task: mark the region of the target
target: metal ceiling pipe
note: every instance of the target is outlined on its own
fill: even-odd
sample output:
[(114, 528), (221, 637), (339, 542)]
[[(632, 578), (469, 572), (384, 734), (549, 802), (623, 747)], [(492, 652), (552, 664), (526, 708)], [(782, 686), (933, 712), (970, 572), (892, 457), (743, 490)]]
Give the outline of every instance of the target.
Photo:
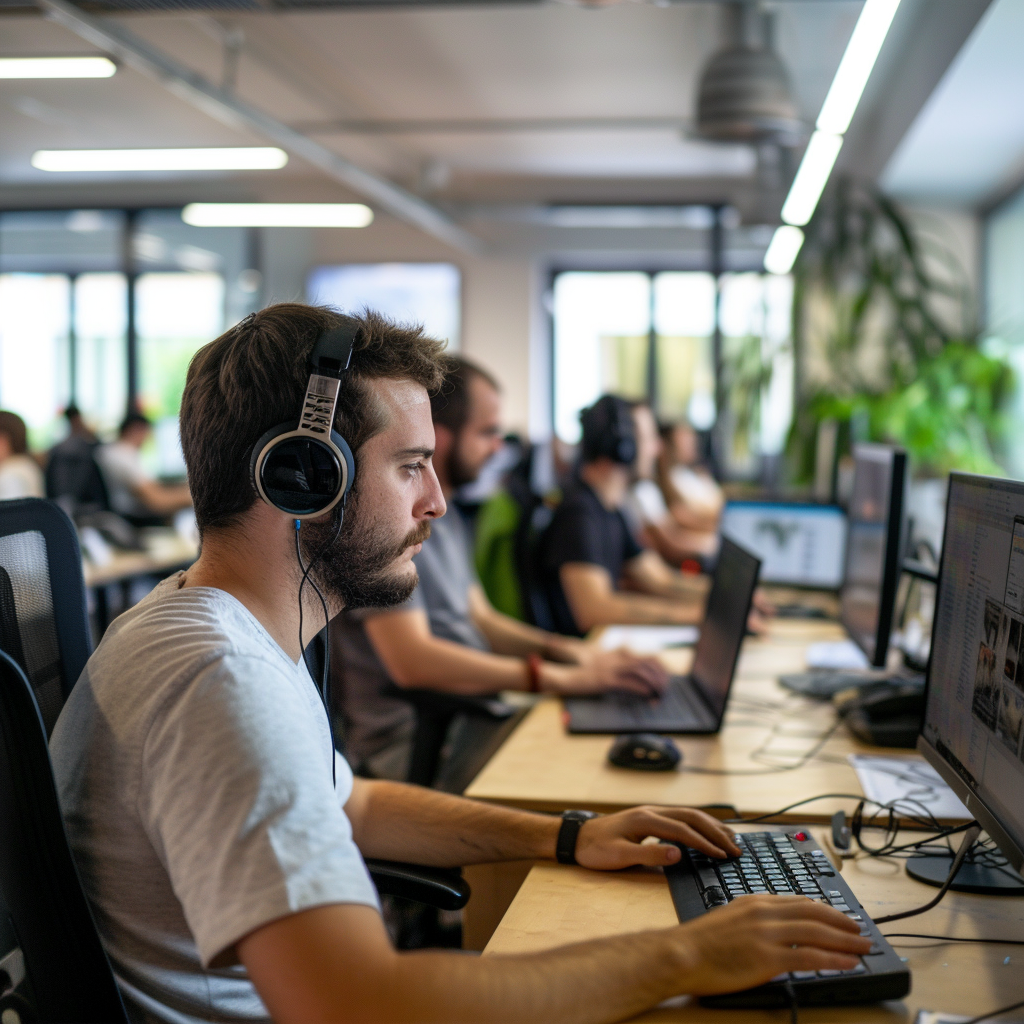
[(483, 242), (457, 224), (441, 210), (384, 178), (357, 165), (208, 81), (148, 44), (116, 22), (87, 14), (66, 0), (36, 0), (39, 7), (49, 18), (61, 24), (81, 38), (156, 81), (188, 103), (231, 127), (248, 129), (318, 167), (329, 176), (398, 218), (462, 251), (479, 254), (484, 248)]

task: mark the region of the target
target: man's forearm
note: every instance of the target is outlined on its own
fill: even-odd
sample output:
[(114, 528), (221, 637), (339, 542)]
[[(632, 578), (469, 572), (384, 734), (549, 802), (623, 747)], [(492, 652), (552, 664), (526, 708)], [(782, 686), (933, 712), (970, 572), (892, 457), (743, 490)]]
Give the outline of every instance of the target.
[(578, 608), (570, 601), (574, 617), (584, 631), (596, 626), (618, 624), (698, 624), (702, 617), (701, 603), (645, 594), (616, 591), (599, 600), (588, 602), (588, 608)]
[(428, 866), (453, 867), (504, 860), (553, 859), (560, 820), (556, 817), (504, 808), (401, 783), (359, 780), (359, 811), (352, 821), (355, 840), (364, 856), (414, 862)]

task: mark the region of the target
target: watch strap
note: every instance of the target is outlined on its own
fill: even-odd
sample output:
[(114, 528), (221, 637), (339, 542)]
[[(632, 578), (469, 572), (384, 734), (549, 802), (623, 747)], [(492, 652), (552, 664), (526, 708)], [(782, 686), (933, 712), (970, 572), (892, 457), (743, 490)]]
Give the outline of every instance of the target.
[(581, 810), (568, 810), (562, 813), (562, 822), (556, 842), (556, 860), (562, 864), (577, 864), (575, 853), (579, 832), (584, 822), (597, 817), (597, 813)]

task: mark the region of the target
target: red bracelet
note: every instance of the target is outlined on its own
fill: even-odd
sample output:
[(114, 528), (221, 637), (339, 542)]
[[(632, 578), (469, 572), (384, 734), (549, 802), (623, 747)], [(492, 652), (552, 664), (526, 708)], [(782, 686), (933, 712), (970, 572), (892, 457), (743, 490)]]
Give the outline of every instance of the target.
[(535, 693), (540, 693), (540, 672), (543, 661), (540, 655), (536, 653), (532, 653), (527, 660), (527, 664), (529, 680), (528, 692)]

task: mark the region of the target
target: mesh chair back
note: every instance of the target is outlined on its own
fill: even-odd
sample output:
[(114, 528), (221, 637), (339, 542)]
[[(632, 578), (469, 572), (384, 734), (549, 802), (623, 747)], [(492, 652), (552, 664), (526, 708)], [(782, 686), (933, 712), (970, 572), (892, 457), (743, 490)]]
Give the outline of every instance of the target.
[(51, 733), (64, 701), (81, 673), (91, 649), (80, 550), (75, 530), (64, 512), (52, 502), (35, 498), (0, 502), (0, 647), (20, 666), (28, 678), (41, 713), (47, 738)]
[(0, 972), (0, 1012), (4, 1021), (79, 1022), (123, 1022), (127, 1019), (114, 977), (96, 929), (73, 862), (56, 793), (43, 722), (31, 686), (20, 666), (7, 654), (0, 651)]

